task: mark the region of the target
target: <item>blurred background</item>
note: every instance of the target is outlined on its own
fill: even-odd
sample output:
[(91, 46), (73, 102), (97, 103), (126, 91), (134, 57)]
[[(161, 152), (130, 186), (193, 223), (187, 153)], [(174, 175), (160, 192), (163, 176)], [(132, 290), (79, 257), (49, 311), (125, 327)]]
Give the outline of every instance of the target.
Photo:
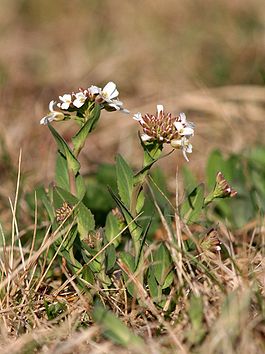
[[(200, 175), (209, 152), (214, 148), (220, 148), (224, 153), (237, 152), (249, 145), (264, 141), (265, 86), (265, 11), (264, 0), (186, 0), (136, 0), (132, 1), (110, 0), (56, 0), (0, 0), (0, 118), (0, 194), (6, 196), (14, 189), (13, 179), (20, 149), (22, 147), (22, 171), (30, 189), (39, 182), (50, 183), (53, 177), (54, 160), (56, 147), (47, 128), (39, 125), (39, 120), (47, 113), (49, 101), (64, 93), (68, 93), (94, 84), (100, 86), (111, 80), (117, 83), (123, 105), (132, 112), (155, 113), (157, 103), (164, 104), (166, 110), (176, 114), (183, 110), (196, 125), (196, 135), (193, 140), (194, 151), (189, 165)], [(137, 137), (138, 127), (131, 115), (104, 112), (100, 124), (83, 153), (83, 169), (89, 174), (99, 162), (113, 162), (115, 153), (120, 152), (137, 167), (141, 161)], [(179, 152), (160, 162), (167, 165), (167, 171), (173, 176), (177, 165), (186, 162)], [(56, 129), (61, 131), (66, 139), (70, 137), (75, 128), (70, 121), (63, 124), (56, 124)]]

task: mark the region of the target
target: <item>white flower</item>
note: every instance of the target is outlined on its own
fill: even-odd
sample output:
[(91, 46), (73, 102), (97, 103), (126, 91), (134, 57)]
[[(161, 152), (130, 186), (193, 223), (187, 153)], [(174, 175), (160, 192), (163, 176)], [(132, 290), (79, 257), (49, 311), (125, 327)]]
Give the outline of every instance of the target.
[(110, 103), (113, 99), (118, 97), (119, 93), (114, 82), (110, 82), (108, 83), (107, 83), (103, 89), (102, 91), (101, 89), (100, 96), (105, 99), (103, 100)]
[(128, 110), (123, 108), (123, 103), (119, 100), (117, 98), (119, 94), (119, 92), (116, 87), (116, 85), (114, 82), (110, 82), (105, 85), (103, 89), (97, 88), (99, 91), (98, 96), (97, 94), (96, 101), (99, 103), (103, 103), (106, 109), (110, 108), (110, 110), (115, 110), (120, 111), (124, 113), (129, 113), (129, 111)]
[(64, 103), (58, 103), (58, 107), (64, 110), (67, 110), (72, 102), (72, 95), (70, 94), (64, 94), (63, 96), (59, 96), (59, 99)]
[(177, 122), (179, 121), (175, 122), (174, 121), (174, 125), (178, 132), (180, 136), (185, 136), (189, 138), (190, 137), (194, 135), (194, 129), (188, 126), (184, 127), (186, 126), (181, 122)]
[(46, 125), (51, 122), (55, 120), (56, 121), (60, 121), (64, 119), (64, 114), (62, 112), (56, 111), (54, 109), (55, 104), (56, 106), (56, 102), (52, 100), (49, 104), (49, 108), (50, 112), (44, 117), (40, 120), (40, 124), (45, 125)]
[(181, 149), (183, 153), (184, 158), (188, 161), (189, 161), (188, 156), (187, 158), (187, 153), (192, 153), (192, 144), (191, 144), (186, 136), (184, 136), (180, 139), (173, 139), (170, 143), (173, 148), (177, 149)]
[(76, 97), (74, 101), (73, 100), (73, 105), (78, 108), (80, 108), (85, 102), (87, 98), (87, 95), (86, 97), (85, 92), (79, 92), (75, 94), (75, 98)]

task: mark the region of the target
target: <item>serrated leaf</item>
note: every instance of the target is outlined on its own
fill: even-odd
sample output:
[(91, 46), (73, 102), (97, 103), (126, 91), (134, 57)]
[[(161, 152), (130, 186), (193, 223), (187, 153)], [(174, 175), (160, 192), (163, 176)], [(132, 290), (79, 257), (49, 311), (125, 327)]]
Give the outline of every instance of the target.
[(89, 133), (93, 130), (100, 116), (100, 105), (96, 104), (90, 117), (80, 130), (76, 133), (72, 140), (74, 147), (74, 155), (77, 156), (84, 145)]
[(68, 164), (68, 168), (72, 170), (76, 175), (80, 168), (80, 164), (73, 154), (73, 153), (66, 142), (60, 135), (53, 127), (51, 124), (48, 124), (48, 126), (51, 132), (55, 139), (59, 150), (63, 156), (65, 156), (66, 159)]
[(119, 155), (117, 155), (116, 162), (116, 166), (117, 182), (119, 194), (121, 200), (126, 207), (130, 210), (131, 201), (133, 186), (134, 180), (133, 176), (133, 172), (125, 160)]
[(205, 185), (201, 184), (198, 186), (192, 191), (181, 205), (180, 212), (181, 218), (187, 223), (189, 223), (196, 222), (203, 208), (204, 204), (204, 186)]

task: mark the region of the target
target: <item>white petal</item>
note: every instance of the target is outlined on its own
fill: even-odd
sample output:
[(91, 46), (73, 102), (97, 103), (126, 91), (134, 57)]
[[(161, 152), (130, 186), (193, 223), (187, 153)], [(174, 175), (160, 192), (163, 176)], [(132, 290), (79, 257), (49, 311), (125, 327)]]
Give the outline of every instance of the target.
[(186, 147), (185, 149), (187, 153), (192, 153), (192, 144), (189, 143)]
[(157, 114), (160, 115), (158, 114), (163, 113), (164, 108), (163, 105), (157, 105)]
[(194, 135), (194, 130), (192, 128), (188, 127), (184, 128), (183, 129), (180, 133), (180, 134), (184, 136), (190, 137)]
[(146, 134), (142, 134), (141, 136), (141, 140), (144, 142), (149, 140), (152, 138)]
[(61, 104), (61, 109), (66, 110), (68, 109), (70, 104), (67, 102), (65, 102)]
[(45, 125), (46, 125), (51, 122), (55, 119), (55, 114), (53, 113), (51, 113), (41, 119), (40, 122), (40, 124)]
[(54, 112), (54, 106), (56, 103), (53, 99), (51, 102), (50, 100), (49, 106), (49, 110), (50, 112)]
[(89, 91), (91, 95), (96, 95), (100, 93), (101, 92), (101, 88), (98, 87), (94, 85), (93, 85), (89, 87), (88, 90)]
[(110, 82), (106, 84), (102, 91), (103, 91), (103, 95), (104, 94), (110, 99), (112, 99), (118, 96), (119, 94), (118, 90), (116, 88), (116, 84), (114, 82)]
[(135, 114), (134, 113), (133, 119), (140, 122), (143, 122), (143, 120), (142, 116), (140, 112), (139, 112)]
[(60, 100), (63, 102), (71, 102), (72, 98), (71, 94), (64, 94), (63, 96), (59, 96)]
[(172, 139), (170, 143), (172, 147), (178, 149), (182, 148), (183, 145), (182, 140), (183, 139)]
[(79, 108), (84, 105), (85, 102), (80, 100), (81, 99), (76, 99), (73, 101), (73, 105), (78, 108)]
[(186, 117), (185, 113), (182, 112), (179, 114), (180, 122), (185, 123), (186, 123)]
[(181, 132), (182, 131), (184, 127), (182, 123), (180, 122), (174, 122), (174, 125), (178, 132)]
[(123, 113), (128, 114), (131, 112), (129, 110), (124, 108), (120, 108), (120, 111)]
[(189, 162), (189, 160), (186, 153), (185, 149), (183, 149), (182, 153), (183, 151), (183, 155), (187, 162)]

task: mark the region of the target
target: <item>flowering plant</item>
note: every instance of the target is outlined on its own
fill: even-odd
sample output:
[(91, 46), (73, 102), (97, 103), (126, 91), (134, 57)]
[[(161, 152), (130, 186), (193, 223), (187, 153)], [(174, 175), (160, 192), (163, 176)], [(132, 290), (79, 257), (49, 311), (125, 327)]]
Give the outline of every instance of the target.
[[(153, 166), (162, 156), (164, 144), (170, 145), (173, 150), (181, 150), (185, 159), (189, 161), (187, 155), (192, 153), (192, 145), (190, 140), (194, 135), (195, 125), (187, 120), (186, 116), (183, 112), (176, 116), (165, 111), (163, 105), (158, 104), (156, 114), (147, 114), (135, 113), (132, 118), (141, 126), (140, 141), (143, 151), (142, 169), (136, 173), (121, 155), (116, 156), (116, 188), (108, 190), (117, 207), (109, 210), (104, 225), (98, 225), (87, 203), (88, 188), (85, 180), (80, 173), (80, 164), (78, 157), (91, 132), (95, 129), (102, 110), (110, 111), (119, 111), (129, 114), (118, 97), (119, 93), (115, 83), (109, 82), (102, 88), (93, 85), (84, 90), (80, 88), (77, 93), (59, 95), (59, 102), (52, 100), (49, 105), (49, 113), (40, 120), (41, 125), (47, 125), (56, 141), (58, 149), (55, 178), (55, 186), (50, 187), (49, 191), (42, 194), (42, 198), (52, 223), (53, 231), (63, 228), (65, 232), (56, 241), (57, 252), (66, 260), (67, 266), (82, 287), (89, 288), (93, 284), (100, 282), (104, 288), (116, 282), (115, 274), (118, 270), (122, 273), (126, 288), (130, 295), (140, 299), (139, 287), (148, 287), (150, 295), (160, 305), (165, 301), (164, 290), (170, 287), (176, 275), (181, 278), (172, 265), (179, 267), (180, 255), (184, 250), (182, 237), (172, 229), (171, 222), (167, 221), (155, 199), (151, 212), (147, 212), (150, 195), (147, 197), (145, 186), (150, 190), (151, 196), (155, 194), (154, 188), (160, 189), (149, 174)], [(237, 193), (231, 189), (223, 176), (219, 173), (216, 178), (216, 184), (213, 191), (204, 198), (204, 186), (200, 185), (193, 189), (181, 205), (174, 209), (169, 201), (170, 212), (177, 221), (187, 225), (196, 221), (204, 208), (216, 198), (233, 196)], [(159, 242), (151, 252), (147, 250), (152, 243), (150, 230), (155, 212), (159, 214), (161, 221), (167, 230), (166, 242)], [(61, 122), (68, 120), (75, 121), (80, 128), (71, 139), (72, 145), (68, 144), (53, 126), (52, 122)], [(206, 249), (211, 251), (211, 255), (221, 250), (218, 239), (208, 236), (197, 243), (198, 250)], [(152, 265), (155, 260), (158, 264)]]

